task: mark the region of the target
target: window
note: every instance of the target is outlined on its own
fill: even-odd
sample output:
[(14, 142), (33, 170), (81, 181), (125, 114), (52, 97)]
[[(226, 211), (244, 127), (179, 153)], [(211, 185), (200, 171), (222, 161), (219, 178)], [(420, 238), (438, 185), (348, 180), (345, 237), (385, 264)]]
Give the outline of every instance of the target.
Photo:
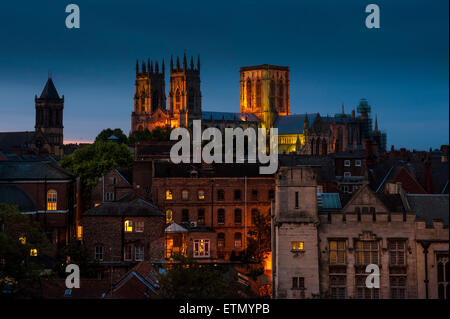
[(218, 248), (225, 248), (225, 234), (223, 233), (219, 233), (218, 235), (217, 244)]
[(241, 209), (235, 209), (234, 214), (234, 223), (237, 224), (241, 224), (242, 222), (242, 213)]
[(94, 259), (100, 261), (104, 260), (103, 259), (103, 246), (95, 246), (94, 255)]
[(189, 210), (187, 209), (183, 209), (182, 212), (182, 222), (184, 223), (188, 223), (189, 221)]
[(358, 265), (377, 264), (379, 263), (379, 259), (378, 242), (374, 240), (369, 241), (365, 240), (365, 241), (360, 240), (356, 242), (356, 262)]
[[(356, 298), (361, 299), (379, 299), (379, 288), (367, 288), (366, 284), (366, 280), (368, 273), (365, 272), (365, 268), (358, 268), (356, 271), (355, 279), (356, 283)], [(381, 287), (381, 282), (380, 285)]]
[(136, 224), (136, 232), (143, 232), (144, 230), (144, 221), (137, 221)]
[(449, 284), (450, 273), (449, 272), (449, 263), (448, 254), (439, 254), (435, 257), (437, 257), (437, 270), (438, 298), (441, 299), (448, 299), (450, 294), (449, 289), (450, 285)]
[(241, 200), (241, 190), (235, 190), (234, 193), (234, 200)]
[(344, 265), (346, 262), (346, 253), (345, 240), (330, 240), (329, 243), (329, 263), (332, 265)]
[(35, 257), (38, 255), (37, 249), (30, 249), (30, 256)]
[(292, 277), (292, 289), (305, 289), (304, 282), (304, 277)]
[(199, 190), (198, 193), (198, 199), (200, 200), (204, 200), (205, 198), (205, 192), (203, 190)]
[(275, 191), (272, 189), (268, 191), (268, 199), (271, 200), (275, 199)]
[(356, 160), (355, 162), (355, 166), (360, 167), (361, 167), (361, 160)]
[(199, 225), (204, 225), (205, 223), (205, 213), (204, 209), (199, 209), (198, 212), (198, 218), (197, 220)]
[(225, 211), (224, 209), (220, 209), (218, 210), (217, 219), (217, 223), (220, 224), (225, 224)]
[(343, 185), (342, 188), (342, 192), (345, 193), (349, 193), (349, 186), (347, 185)]
[(124, 228), (125, 232), (132, 232), (133, 230), (133, 221), (131, 220), (125, 220), (124, 224)]
[(259, 200), (258, 199), (258, 190), (252, 190), (251, 197), (252, 195), (252, 200), (255, 201)]
[(351, 172), (344, 172), (344, 177), (351, 177)]
[(116, 183), (116, 179), (114, 176), (110, 178), (110, 183), (111, 185), (115, 185)]
[(217, 193), (217, 200), (222, 201), (224, 200), (225, 196), (224, 190), (218, 190)]
[(302, 241), (295, 241), (291, 242), (291, 251), (304, 251), (304, 242)]
[(242, 234), (238, 232), (239, 233), (235, 233), (234, 238), (234, 247), (237, 248), (242, 248)]
[(210, 240), (208, 239), (195, 239), (193, 242), (194, 247), (193, 252), (193, 256), (197, 258), (202, 257), (209, 257), (210, 255)]
[(125, 245), (124, 252), (124, 260), (127, 261), (131, 261), (132, 259), (132, 246), (130, 245), (126, 246)]
[(189, 194), (188, 190), (182, 190), (182, 195), (181, 193), (182, 200), (188, 200), (189, 198)]
[(390, 282), (391, 298), (394, 299), (405, 299), (406, 297), (406, 276), (392, 276), (391, 274), (390, 278)]
[(166, 192), (166, 200), (171, 200), (173, 199), (173, 195), (171, 190), (167, 189)]
[(344, 160), (344, 166), (346, 167), (350, 167), (351, 163), (350, 164), (350, 160)]
[(401, 265), (405, 265), (405, 240), (390, 240), (389, 243), (389, 247), (390, 265), (396, 265), (394, 266)]
[(173, 211), (171, 209), (167, 209), (166, 212), (166, 224), (171, 224), (173, 221)]
[(355, 212), (357, 215), (357, 221), (361, 221), (361, 211), (360, 207), (355, 207)]
[(353, 185), (352, 187), (352, 191), (355, 192), (359, 189), (359, 186), (357, 185)]
[(83, 237), (83, 226), (78, 226), (77, 229), (77, 239), (80, 239), (80, 241)]
[(57, 210), (57, 194), (56, 190), (49, 190), (47, 193), (47, 210)]
[(330, 294), (332, 299), (345, 299), (346, 297), (346, 282), (347, 278), (346, 273), (346, 268), (343, 268), (338, 266), (336, 267), (330, 267), (329, 284), (330, 290)]
[(258, 217), (259, 217), (259, 211), (257, 209), (253, 209), (251, 212), (251, 219), (252, 225), (256, 225)]
[(144, 247), (142, 246), (136, 246), (135, 249), (135, 261), (142, 261), (144, 258)]
[(106, 201), (113, 201), (114, 199), (114, 192), (107, 192), (106, 191), (105, 196)]
[(297, 192), (295, 192), (295, 208), (299, 208), (299, 193)]

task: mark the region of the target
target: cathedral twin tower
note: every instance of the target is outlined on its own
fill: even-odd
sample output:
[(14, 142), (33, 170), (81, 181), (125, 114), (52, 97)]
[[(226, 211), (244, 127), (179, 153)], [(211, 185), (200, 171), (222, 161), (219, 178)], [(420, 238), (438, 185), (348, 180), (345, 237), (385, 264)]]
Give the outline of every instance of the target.
[(186, 119), (188, 114), (190, 119), (201, 117), (200, 65), (200, 57), (197, 58), (197, 67), (192, 56), (188, 65), (186, 54), (185, 53), (181, 66), (179, 57), (177, 57), (175, 66), (172, 57), (170, 63), (170, 85), (168, 109), (166, 109), (165, 80), (165, 65), (163, 60), (160, 68), (158, 62), (147, 61), (147, 65), (143, 61), (140, 69), (138, 60), (136, 63), (136, 74), (134, 104), (131, 127), (132, 132), (139, 130), (152, 129), (158, 126), (164, 126), (177, 127), (183, 125)]

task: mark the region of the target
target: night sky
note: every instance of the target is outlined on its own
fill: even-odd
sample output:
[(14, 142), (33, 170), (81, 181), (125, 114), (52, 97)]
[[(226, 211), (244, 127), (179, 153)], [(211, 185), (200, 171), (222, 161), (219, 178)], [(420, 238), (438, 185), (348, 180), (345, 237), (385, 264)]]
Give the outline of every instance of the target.
[[(388, 146), (427, 149), (449, 143), (449, 83), (448, 0), (418, 1), (381, 0), (351, 1), (300, 0), (186, 1), (114, 1), (73, 0), (69, 1), (3, 1), (0, 13), (0, 131), (34, 130), (34, 95), (42, 92), (49, 70), (60, 95), (65, 95), (64, 124), (65, 140), (93, 140), (101, 129), (118, 127), (129, 133), (133, 101), (136, 58), (166, 60), (166, 95), (169, 88), (167, 67), (171, 54), (182, 56), (184, 51), (189, 55), (201, 55), (202, 110), (239, 112), (239, 67), (266, 63), (290, 67), (290, 105), (292, 113), (311, 113), (332, 114), (340, 111), (343, 102), (348, 113), (355, 107), (361, 97), (367, 98), (372, 107), (373, 116), (377, 113), (380, 129), (388, 133)], [(81, 12), (81, 28), (69, 30), (65, 26), (65, 7), (70, 3), (79, 4)], [(381, 29), (365, 28), (365, 6), (371, 3), (379, 4), (381, 11)]]

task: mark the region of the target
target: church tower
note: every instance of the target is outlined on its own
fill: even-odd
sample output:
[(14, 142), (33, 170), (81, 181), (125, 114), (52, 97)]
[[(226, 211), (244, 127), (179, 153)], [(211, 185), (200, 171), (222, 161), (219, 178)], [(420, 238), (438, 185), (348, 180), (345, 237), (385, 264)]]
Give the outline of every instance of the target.
[(197, 58), (197, 65), (195, 68), (193, 58), (191, 55), (189, 66), (187, 61), (186, 54), (184, 55), (181, 67), (179, 58), (176, 59), (176, 65), (174, 65), (173, 59), (171, 56), (170, 67), (170, 81), (169, 104), (169, 114), (177, 123), (173, 123), (172, 125), (178, 126), (180, 125), (185, 126), (187, 122), (193, 119), (201, 118), (201, 114), (202, 110), (201, 105), (200, 74), (200, 57)]
[(147, 65), (143, 61), (140, 69), (139, 62), (136, 60), (136, 76), (135, 85), (134, 106), (134, 110), (132, 114), (132, 132), (138, 130), (151, 129), (152, 116), (159, 110), (165, 112), (166, 108), (165, 83), (165, 72), (164, 59), (162, 62), (161, 71), (157, 60), (153, 66), (153, 61), (148, 60)]
[(60, 98), (58, 93), (50, 76), (39, 98), (35, 94), (35, 107), (36, 111), (35, 130), (36, 134), (33, 140), (33, 146), (41, 153), (48, 153), (52, 155), (61, 156), (63, 155), (63, 119), (64, 97)]
[(289, 68), (287, 67), (264, 64), (256, 66), (240, 67), (240, 113), (251, 113), (256, 115), (262, 120), (265, 127), (271, 127), (276, 118), (276, 115), (290, 115), (289, 104)]

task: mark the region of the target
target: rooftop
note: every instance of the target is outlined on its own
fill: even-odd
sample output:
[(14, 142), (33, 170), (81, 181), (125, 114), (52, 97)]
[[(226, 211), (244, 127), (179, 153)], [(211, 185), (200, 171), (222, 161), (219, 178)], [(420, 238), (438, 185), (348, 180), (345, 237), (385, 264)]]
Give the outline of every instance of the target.
[(84, 213), (83, 216), (141, 216), (145, 217), (152, 216), (165, 216), (158, 207), (140, 198), (138, 198), (128, 202), (106, 202), (96, 207), (91, 208)]

